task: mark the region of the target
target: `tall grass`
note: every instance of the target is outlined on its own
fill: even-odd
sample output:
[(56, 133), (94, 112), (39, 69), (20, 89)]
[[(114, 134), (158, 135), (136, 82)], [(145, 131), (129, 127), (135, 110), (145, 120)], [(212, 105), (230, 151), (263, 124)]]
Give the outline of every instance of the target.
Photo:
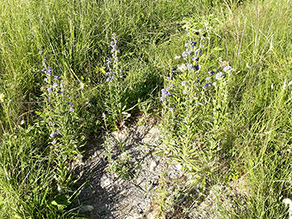
[[(0, 4), (0, 154), (0, 218), (60, 218), (77, 217), (78, 209), (74, 211), (72, 202), (77, 192), (70, 189), (75, 182), (70, 165), (81, 157), (82, 147), (86, 140), (107, 128), (122, 128), (127, 117), (140, 108), (136, 105), (146, 100), (151, 106), (147, 108), (162, 110), (162, 123), (165, 139), (162, 153), (171, 154), (170, 159), (180, 163), (189, 174), (198, 175), (205, 191), (217, 183), (226, 185), (236, 181), (244, 181), (248, 195), (235, 200), (243, 211), (221, 209), (223, 217), (246, 218), (283, 218), (286, 211), (280, 200), (291, 196), (290, 172), (291, 118), (291, 75), (292, 57), (291, 8), (287, 0), (243, 1), (243, 5), (233, 1), (149, 0), (101, 0), (48, 1), (4, 0)], [(205, 46), (199, 61), (201, 68), (199, 72), (192, 74), (177, 69), (185, 61), (173, 59), (177, 55), (181, 55), (190, 36), (188, 31), (201, 29), (207, 33)], [(117, 45), (120, 50), (118, 68), (114, 74), (119, 77), (119, 69), (123, 70), (123, 78), (115, 84), (108, 83), (106, 58), (111, 57), (110, 41), (113, 33), (117, 35)], [(232, 66), (232, 72), (226, 71), (226, 77), (205, 88), (194, 83), (203, 82), (211, 70), (222, 71), (228, 65)], [(45, 83), (42, 62), (45, 55), (53, 73), (51, 83)], [(170, 86), (171, 82), (176, 86), (169, 97), (169, 102), (160, 103), (162, 86)], [(60, 88), (52, 96), (48, 90), (56, 82)], [(56, 142), (49, 137), (58, 130)], [(55, 80), (53, 76), (58, 76), (60, 81)], [(184, 99), (187, 92), (190, 98)], [(188, 26), (190, 20), (194, 26)], [(188, 84), (181, 85), (184, 80)], [(163, 90), (163, 95), (169, 94)]]

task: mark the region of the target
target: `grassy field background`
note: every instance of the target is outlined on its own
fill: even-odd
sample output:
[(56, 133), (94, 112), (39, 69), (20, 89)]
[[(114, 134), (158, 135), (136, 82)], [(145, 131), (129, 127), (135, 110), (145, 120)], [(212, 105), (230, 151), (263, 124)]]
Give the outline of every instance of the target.
[[(236, 201), (239, 210), (227, 210), (223, 204), (220, 212), (223, 218), (287, 218), (288, 212), (281, 200), (291, 197), (291, 130), (292, 37), (292, 9), (290, 0), (241, 1), (241, 3), (229, 1), (153, 0), (117, 0), (97, 1), (89, 0), (57, 1), (1, 0), (0, 5), (0, 213), (0, 218), (82, 218), (73, 201), (79, 191), (73, 189), (78, 182), (70, 165), (84, 154), (87, 142), (107, 131), (124, 128), (137, 114), (159, 118), (163, 132), (159, 152), (181, 164), (186, 174), (198, 175), (195, 183), (200, 183), (203, 190), (215, 184), (229, 183), (238, 180), (244, 181), (247, 195)], [(182, 54), (186, 48), (195, 50), (184, 60)], [(184, 44), (196, 40), (195, 46)], [(208, 79), (212, 85), (204, 86)], [(199, 65), (199, 69), (192, 66)]]

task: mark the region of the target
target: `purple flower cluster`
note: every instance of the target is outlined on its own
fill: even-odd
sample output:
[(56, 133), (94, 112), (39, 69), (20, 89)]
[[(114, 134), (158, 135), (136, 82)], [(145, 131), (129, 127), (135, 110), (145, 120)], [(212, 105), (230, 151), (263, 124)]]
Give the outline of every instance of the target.
[(163, 103), (165, 101), (167, 97), (172, 96), (172, 93), (169, 92), (169, 88), (165, 88), (167, 89), (162, 89), (161, 92), (162, 95), (160, 99)]
[(73, 113), (74, 109), (73, 107), (74, 105), (69, 101), (66, 103), (71, 106), (70, 107), (69, 111), (72, 111)]
[[(115, 71), (118, 65), (119, 60), (118, 55), (118, 54), (120, 51), (117, 46), (117, 38), (116, 34), (113, 34), (112, 37), (112, 41), (110, 42), (110, 46), (112, 47), (111, 51), (112, 55), (112, 59), (108, 57), (107, 59), (106, 57), (106, 64), (109, 71), (107, 72), (106, 73), (107, 78), (106, 81), (109, 82), (113, 81), (115, 77), (112, 75)], [(124, 75), (120, 75), (120, 77), (124, 79), (125, 77)], [(123, 70), (119, 70), (120, 74), (122, 71)], [(118, 75), (117, 77), (119, 77)]]
[(112, 41), (110, 43), (111, 48), (112, 46), (111, 52), (113, 56), (114, 60), (114, 62), (118, 62), (118, 57), (117, 55), (120, 51), (117, 46), (117, 37), (115, 33), (112, 35)]
[[(200, 56), (203, 54), (199, 51), (205, 47), (206, 39), (204, 38), (206, 35), (207, 34), (203, 34), (203, 35), (201, 38), (200, 43), (194, 40), (195, 41), (190, 40), (184, 44), (186, 48), (184, 52), (183, 50), (182, 56), (184, 60), (188, 60), (186, 59), (193, 54), (195, 54), (194, 55), (191, 60), (196, 63), (194, 64), (187, 64), (187, 68), (191, 71), (199, 71), (200, 69), (199, 60), (199, 56)], [(197, 35), (200, 35), (200, 31), (196, 31)], [(175, 56), (175, 60), (176, 59), (180, 56)]]
[[(61, 82), (59, 76), (55, 75), (52, 78), (52, 73), (51, 68), (47, 63), (46, 57), (44, 57), (44, 60), (42, 62), (44, 68), (41, 70), (47, 74), (44, 80), (47, 84), (47, 91), (49, 95), (53, 92), (57, 93), (58, 94), (62, 94), (64, 93), (60, 90), (61, 86), (60, 87)], [(67, 102), (70, 106), (69, 111), (74, 111), (73, 104), (71, 102)], [(53, 81), (54, 79), (54, 83)]]
[(52, 76), (52, 74), (51, 67), (47, 65), (47, 61), (45, 56), (44, 59), (42, 62), (43, 67), (42, 71), (46, 73), (50, 76)]

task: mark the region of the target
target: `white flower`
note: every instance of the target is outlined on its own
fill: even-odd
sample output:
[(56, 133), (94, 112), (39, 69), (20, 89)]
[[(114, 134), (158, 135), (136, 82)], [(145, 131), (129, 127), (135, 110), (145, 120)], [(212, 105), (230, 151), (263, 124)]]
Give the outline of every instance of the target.
[(187, 66), (185, 64), (181, 64), (183, 65), (178, 66), (178, 70), (182, 71), (182, 72), (187, 70)]
[(4, 97), (5, 97), (3, 93), (0, 93), (0, 102), (4, 102)]
[(292, 219), (292, 202), (289, 198), (285, 198), (285, 200), (284, 198), (282, 202), (287, 206), (289, 206), (289, 211), (288, 209), (289, 213), (289, 219)]

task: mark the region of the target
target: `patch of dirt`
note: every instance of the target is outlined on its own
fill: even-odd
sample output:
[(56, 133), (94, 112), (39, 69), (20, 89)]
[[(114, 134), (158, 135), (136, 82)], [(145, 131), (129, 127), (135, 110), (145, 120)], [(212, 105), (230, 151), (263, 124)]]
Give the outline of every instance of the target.
[(191, 183), (196, 181), (195, 176), (188, 176), (183, 171), (180, 164), (168, 164), (164, 158), (153, 153), (158, 146), (161, 133), (159, 127), (155, 125), (155, 121), (133, 126), (122, 131), (113, 132), (105, 138), (95, 142), (92, 146), (89, 154), (91, 154), (83, 164), (78, 166), (78, 173), (87, 183), (76, 201), (81, 205), (80, 210), (88, 217), (94, 219), (127, 219), (192, 218), (197, 219), (201, 218), (208, 219), (222, 218), (220, 211), (223, 206), (227, 211), (234, 212), (235, 204), (233, 198), (242, 194), (238, 187), (238, 182), (233, 185), (215, 185), (202, 193), (197, 183)]

